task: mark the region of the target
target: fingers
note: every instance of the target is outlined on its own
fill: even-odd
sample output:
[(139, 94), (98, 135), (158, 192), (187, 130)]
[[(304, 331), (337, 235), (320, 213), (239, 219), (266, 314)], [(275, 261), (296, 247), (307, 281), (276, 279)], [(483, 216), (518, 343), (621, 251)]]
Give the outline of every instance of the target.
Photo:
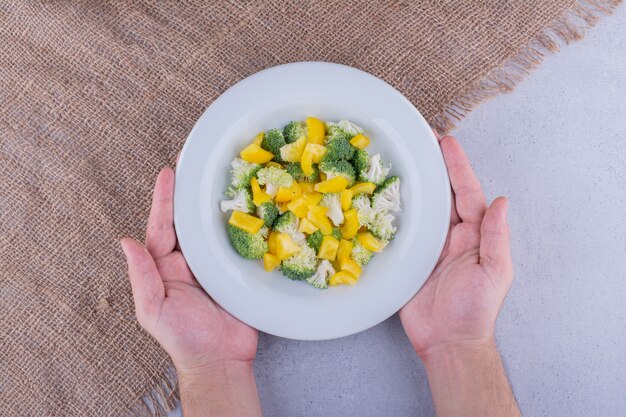
[(144, 247), (132, 238), (124, 238), (121, 242), (122, 248), (126, 256), (128, 264), (128, 270), (137, 317), (140, 323), (144, 328), (149, 322), (149, 320), (157, 315), (165, 295), (163, 284), (152, 257)]
[(472, 169), (469, 161), (462, 148), (455, 138), (446, 135), (440, 142), (456, 201), (456, 210), (461, 220), (465, 222), (481, 222), (485, 212), (487, 205), (485, 197), (479, 182)]
[(510, 240), (509, 229), (507, 219), (507, 209), (508, 203), (507, 199), (502, 196), (493, 201), (487, 210), (481, 225), (480, 259), (480, 263), (483, 268), (489, 271), (506, 276), (510, 280), (512, 277), (512, 262), (510, 248)]
[(157, 178), (154, 190), (151, 209), (146, 234), (146, 247), (150, 254), (155, 258), (159, 258), (172, 252), (176, 245), (176, 237), (173, 220), (173, 204), (174, 182), (175, 178), (174, 173), (171, 168), (163, 168)]

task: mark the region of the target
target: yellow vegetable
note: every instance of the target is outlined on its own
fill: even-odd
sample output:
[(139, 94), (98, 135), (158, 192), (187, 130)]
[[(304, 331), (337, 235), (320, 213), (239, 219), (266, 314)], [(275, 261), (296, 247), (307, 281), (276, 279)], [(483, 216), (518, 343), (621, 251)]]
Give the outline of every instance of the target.
[(262, 141), (264, 137), (264, 132), (262, 132), (255, 136), (253, 143), (259, 146), (261, 146)]
[(299, 232), (310, 234), (311, 234), (318, 230), (318, 228), (311, 223), (307, 218), (303, 218), (300, 220), (299, 229), (298, 227)]
[(281, 260), (288, 258), (301, 251), (302, 250), (291, 238), (289, 234), (284, 233), (280, 233), (276, 238), (276, 256)]
[(309, 151), (312, 155), (312, 161), (313, 163), (317, 163), (321, 162), (321, 160), (325, 155), (327, 151), (326, 147), (322, 145), (312, 143), (308, 143), (307, 146), (309, 150)]
[(365, 149), (370, 143), (370, 139), (362, 134), (357, 134), (359, 135), (354, 136), (349, 142), (355, 147), (359, 149)]
[(304, 174), (308, 176), (312, 175), (314, 171), (313, 167), (313, 163), (319, 163), (321, 159), (325, 154), (327, 149), (323, 146), (318, 144), (311, 143), (307, 143), (302, 153), (300, 161), (302, 170)]
[(319, 182), (320, 183), (315, 184), (315, 191), (323, 193), (335, 193), (340, 192), (346, 188), (348, 184), (348, 180), (342, 176), (338, 176), (331, 179)]
[(343, 211), (345, 211), (349, 210), (352, 204), (353, 192), (351, 189), (345, 189), (341, 191), (340, 199), (342, 212)]
[(265, 271), (269, 272), (273, 270), (280, 265), (281, 261), (277, 256), (270, 253), (265, 253), (263, 257), (263, 262)]
[(326, 259), (330, 261), (334, 261), (336, 257), (339, 245), (339, 241), (331, 236), (324, 236), (321, 243), (317, 256), (322, 259)]
[(286, 204), (288, 209), (288, 210), (292, 212), (296, 217), (301, 218), (306, 217), (309, 209), (308, 203), (301, 197), (299, 197)]
[(307, 193), (314, 192), (314, 184), (309, 182), (299, 182), (300, 187), (303, 193)]
[(373, 183), (369, 182), (361, 182), (363, 183), (358, 183), (349, 189), (353, 192), (353, 196), (361, 193), (368, 194), (372, 194), (377, 186)]
[(291, 201), (299, 197), (302, 193), (300, 185), (294, 181), (291, 187), (279, 187), (279, 188), (275, 197), (275, 201), (278, 203)]
[(330, 221), (326, 215), (328, 208), (319, 206), (314, 206), (309, 208), (307, 215), (307, 219), (321, 231), (325, 235), (329, 235), (332, 233), (333, 227)]
[(317, 118), (311, 117), (307, 117), (306, 121), (308, 137), (309, 143), (320, 144), (320, 145), (324, 143), (325, 130), (325, 126), (323, 122)]
[(276, 253), (276, 239), (280, 233), (276, 232), (271, 232), (268, 239), (268, 249), (270, 253), (275, 255)]
[(268, 194), (263, 191), (258, 183), (257, 178), (253, 178), (250, 182), (251, 187), (253, 196), (253, 203), (258, 206), (267, 201), (271, 201), (272, 197)]
[(285, 168), (281, 164), (274, 161), (271, 161), (266, 164), (267, 167), (275, 167), (281, 169)]
[(260, 147), (260, 146), (253, 143), (245, 148), (241, 151), (240, 156), (245, 161), (253, 163), (266, 163), (270, 161), (274, 156), (272, 153), (265, 150)]
[(342, 237), (347, 240), (354, 238), (359, 230), (359, 224), (358, 217), (356, 209), (352, 209), (344, 212), (344, 222), (341, 228)]
[(260, 230), (264, 223), (262, 219), (256, 217), (249, 214), (234, 210), (229, 220), (229, 224), (250, 233), (255, 234)]
[(286, 202), (284, 203), (277, 203), (277, 207), (279, 208), (279, 211), (281, 214), (289, 210), (287, 206), (289, 204)]
[(382, 241), (373, 236), (370, 232), (358, 233), (358, 239), (361, 245), (372, 252), (381, 252), (387, 244), (387, 242)]
[(360, 276), (362, 272), (362, 270), (358, 263), (349, 257), (343, 259), (339, 261), (340, 268), (342, 271), (346, 271), (353, 275), (357, 280)]
[(307, 139), (304, 135), (294, 142), (283, 146), (280, 149), (280, 154), (282, 159), (287, 162), (300, 162), (303, 152), (307, 143)]
[(348, 240), (342, 239), (339, 244), (339, 247), (338, 247), (336, 259), (340, 262), (344, 259), (350, 257), (352, 250), (353, 246), (352, 242)]
[(329, 280), (329, 285), (333, 286), (346, 284), (353, 285), (357, 283), (357, 279), (351, 274), (347, 271), (339, 271), (334, 274)]
[(320, 202), (323, 196), (322, 194), (314, 191), (312, 192), (305, 192), (302, 196), (302, 198), (306, 200), (309, 205), (314, 206), (318, 205)]

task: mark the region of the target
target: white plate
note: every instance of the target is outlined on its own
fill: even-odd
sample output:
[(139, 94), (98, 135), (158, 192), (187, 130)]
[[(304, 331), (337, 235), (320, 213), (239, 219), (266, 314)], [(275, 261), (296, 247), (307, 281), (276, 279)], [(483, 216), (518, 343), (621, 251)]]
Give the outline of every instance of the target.
[[(175, 192), (175, 224), (181, 249), (196, 278), (213, 299), (238, 319), (264, 332), (292, 339), (319, 340), (342, 337), (368, 329), (394, 314), (416, 294), (431, 272), (442, 250), (449, 225), (451, 197), (446, 168), (436, 139), (423, 117), (403, 95), (380, 79), (356, 69), (331, 63), (305, 62), (284, 65), (261, 71), (236, 84), (215, 100), (199, 119), (184, 145), (177, 168)], [(229, 179), (230, 161), (261, 131), (284, 126), (291, 120), (303, 120), (308, 114), (329, 121), (348, 119), (363, 127), (372, 141), (371, 150), (382, 154), (383, 159), (392, 163), (392, 173), (401, 177), (402, 212), (397, 215), (398, 234), (383, 253), (376, 255), (364, 271), (357, 285), (334, 287), (320, 291), (304, 282), (291, 281), (277, 271), (270, 273), (263, 271), (262, 262), (242, 259), (232, 248), (225, 228), (228, 216), (219, 211), (219, 203)]]

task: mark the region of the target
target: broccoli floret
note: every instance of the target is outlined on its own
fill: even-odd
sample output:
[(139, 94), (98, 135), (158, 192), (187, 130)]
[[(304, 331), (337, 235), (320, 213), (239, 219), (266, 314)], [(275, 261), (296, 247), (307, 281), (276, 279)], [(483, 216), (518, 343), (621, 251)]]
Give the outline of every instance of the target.
[(320, 205), (328, 208), (327, 215), (332, 221), (337, 227), (344, 222), (344, 215), (341, 208), (340, 193), (328, 193), (323, 195)]
[(261, 228), (256, 234), (252, 234), (227, 223), (227, 228), (232, 245), (239, 255), (248, 259), (261, 259), (268, 250), (268, 245), (265, 239), (269, 230), (265, 227)]
[(296, 162), (294, 163), (290, 163), (286, 165), (286, 170), (296, 181), (315, 182), (319, 180), (319, 169), (317, 164), (313, 164), (313, 172), (310, 176), (306, 176), (302, 170), (300, 163)]
[(326, 289), (328, 286), (328, 279), (336, 272), (332, 265), (329, 261), (324, 259), (320, 263), (314, 275), (307, 279), (308, 283), (319, 289)]
[(339, 127), (337, 124), (327, 124), (326, 131), (326, 143), (336, 139), (344, 139), (349, 141), (352, 137), (352, 136)]
[(351, 254), (352, 259), (356, 262), (361, 266), (367, 265), (371, 260), (373, 256), (373, 253), (361, 245), (361, 244), (356, 236), (353, 240), (353, 246)]
[[(323, 237), (324, 237), (323, 233), (319, 230), (318, 230), (306, 237), (306, 243), (317, 253), (321, 245)], [(341, 230), (338, 228), (333, 228), (330, 236), (331, 236), (340, 241), (342, 238)]]
[(357, 214), (360, 226), (365, 226), (369, 224), (374, 218), (376, 214), (375, 210), (371, 206), (371, 202), (369, 197), (365, 194), (357, 194), (352, 200), (352, 208), (357, 210)]
[(274, 223), (273, 229), (280, 233), (285, 233), (289, 234), (292, 239), (296, 242), (300, 242), (304, 241), (305, 237), (303, 233), (298, 230), (299, 226), (299, 219), (290, 211), (286, 211), (285, 213), (281, 214), (278, 218)]
[(250, 163), (240, 158), (236, 157), (231, 161), (231, 165), (232, 169), (231, 171), (232, 177), (231, 186), (235, 188), (247, 187), (250, 183), (250, 180), (255, 176), (259, 169), (261, 169), (261, 165), (254, 163)]
[(302, 250), (294, 255), (282, 261), (280, 267), (281, 272), (290, 279), (295, 280), (305, 280), (314, 275), (317, 269), (317, 261), (316, 254), (311, 248), (304, 244), (300, 245)]
[(364, 132), (364, 130), (359, 126), (352, 122), (348, 120), (342, 120), (337, 123), (337, 124), (340, 128), (348, 134), (352, 136), (349, 137), (353, 137)]
[(261, 168), (256, 174), (259, 185), (266, 185), (265, 192), (271, 196), (275, 196), (280, 186), (289, 187), (293, 184), (293, 178), (286, 170), (272, 166)]
[(271, 228), (275, 221), (279, 215), (279, 210), (277, 206), (273, 203), (268, 201), (258, 206), (256, 212), (258, 217), (264, 221), (264, 226)]
[(324, 160), (340, 160), (338, 159), (348, 160), (352, 159), (355, 153), (356, 149), (353, 145), (350, 144), (349, 140), (341, 138), (331, 140), (326, 143), (327, 151), (324, 157)]
[(318, 169), (326, 174), (327, 179), (331, 179), (338, 176), (342, 176), (348, 180), (348, 187), (352, 186), (355, 182), (356, 178), (355, 175), (355, 171), (352, 165), (348, 161), (342, 160), (323, 160), (320, 165)]
[(400, 196), (400, 179), (396, 176), (391, 176), (384, 181), (374, 192), (371, 200), (373, 208), (377, 211), (387, 210), (396, 211), (401, 211)]
[(278, 129), (272, 129), (265, 132), (261, 145), (262, 148), (274, 154), (274, 160), (278, 162), (282, 162), (280, 148), (286, 144), (283, 134), (282, 130)]
[(307, 136), (308, 132), (306, 124), (304, 121), (291, 121), (283, 130), (285, 139), (287, 143), (293, 143), (298, 139), (303, 136)]
[(366, 171), (369, 167), (370, 159), (367, 151), (363, 149), (356, 149), (352, 162), (354, 166), (357, 177), (359, 181), (366, 181), (362, 176), (362, 172)]
[(397, 230), (397, 228), (393, 224), (394, 216), (386, 211), (382, 211), (377, 213), (371, 221), (367, 225), (370, 232), (377, 238), (381, 240), (387, 241), (392, 240)]
[(247, 213), (254, 211), (254, 206), (253, 199), (251, 191), (247, 188), (232, 188), (232, 187), (227, 190), (225, 194), (231, 198), (231, 200), (222, 200), (220, 203), (220, 207), (222, 212), (226, 212), (230, 210), (235, 210)]
[(392, 166), (384, 166), (384, 165), (381, 159), (380, 154), (375, 154), (369, 161), (367, 168), (363, 169), (359, 172), (358, 171), (358, 176), (361, 180), (371, 182), (377, 185), (382, 184), (387, 176)]

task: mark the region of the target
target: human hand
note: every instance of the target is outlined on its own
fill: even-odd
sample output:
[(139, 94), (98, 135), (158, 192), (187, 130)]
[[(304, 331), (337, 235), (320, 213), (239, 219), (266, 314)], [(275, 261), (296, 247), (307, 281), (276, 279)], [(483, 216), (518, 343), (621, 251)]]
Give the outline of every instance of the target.
[(504, 197), (497, 198), (488, 208), (483, 192), (466, 156), (458, 142), (452, 136), (446, 136), (440, 142), (453, 190), (452, 210), (449, 234), (441, 256), (433, 272), (421, 290), (400, 312), (400, 318), (411, 343), (420, 357), (424, 360), (434, 349), (463, 349), (492, 343), (495, 322), (502, 303), (511, 284), (513, 275), (508, 226), (506, 217), (507, 201)]
[(129, 274), (138, 322), (167, 350), (180, 376), (202, 374), (215, 369), (223, 370), (232, 366), (250, 365), (256, 355), (258, 332), (230, 315), (210, 299), (195, 279), (180, 251), (176, 249), (177, 242), (173, 221), (174, 171), (165, 167), (157, 177), (147, 229), (145, 246), (131, 238), (125, 238), (120, 242), (127, 258)]

